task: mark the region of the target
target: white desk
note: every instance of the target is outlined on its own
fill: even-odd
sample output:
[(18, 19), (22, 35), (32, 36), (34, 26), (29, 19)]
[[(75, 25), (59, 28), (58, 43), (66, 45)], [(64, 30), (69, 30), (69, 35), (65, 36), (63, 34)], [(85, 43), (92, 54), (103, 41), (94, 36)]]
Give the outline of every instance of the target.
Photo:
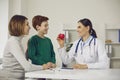
[(88, 80), (120, 80), (120, 69), (114, 69), (100, 70), (95, 69), (89, 70), (91, 69), (87, 70), (72, 70), (68, 69), (70, 70), (66, 69), (56, 69), (54, 70), (43, 70), (39, 71), (29, 72), (25, 74), (25, 77), (34, 78), (45, 78), (60, 79), (73, 79)]

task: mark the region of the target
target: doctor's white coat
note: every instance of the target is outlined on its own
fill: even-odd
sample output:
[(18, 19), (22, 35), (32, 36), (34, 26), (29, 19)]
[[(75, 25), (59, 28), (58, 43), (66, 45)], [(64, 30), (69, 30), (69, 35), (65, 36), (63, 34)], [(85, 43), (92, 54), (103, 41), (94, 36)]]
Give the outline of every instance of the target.
[[(62, 60), (62, 61), (64, 64), (68, 64), (71, 63), (71, 62), (74, 58), (76, 62), (78, 64), (87, 64), (88, 68), (99, 68), (103, 69), (105, 68), (109, 68), (109, 59), (106, 53), (105, 46), (98, 38), (95, 38), (95, 46), (94, 44), (94, 40), (91, 41), (91, 44), (90, 41), (92, 39), (92, 35), (88, 40), (84, 42), (81, 40), (78, 47), (77, 53), (75, 53), (75, 51), (77, 44), (79, 40), (76, 40), (73, 44), (73, 45), (68, 53), (66, 52), (65, 47), (61, 48), (58, 49), (58, 51)], [(85, 43), (85, 44), (83, 47), (82, 44)], [(88, 44), (90, 43), (90, 45)]]

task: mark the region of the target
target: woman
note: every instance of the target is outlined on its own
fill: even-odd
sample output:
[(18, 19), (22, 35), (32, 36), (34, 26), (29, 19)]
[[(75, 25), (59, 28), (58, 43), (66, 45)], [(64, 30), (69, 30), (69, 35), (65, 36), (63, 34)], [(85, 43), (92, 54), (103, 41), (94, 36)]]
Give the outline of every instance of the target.
[(97, 68), (109, 68), (109, 58), (107, 56), (104, 45), (97, 37), (95, 30), (93, 29), (91, 21), (88, 19), (82, 19), (78, 21), (78, 24), (77, 31), (80, 37), (80, 39), (75, 41), (73, 44), (73, 45), (68, 53), (66, 53), (64, 45), (64, 40), (62, 40), (59, 38), (57, 38), (58, 42), (60, 46), (59, 51), (61, 58), (64, 64), (66, 64), (70, 63), (74, 58), (76, 62), (77, 63), (73, 65), (73, 68), (76, 69), (82, 69)]
[[(3, 61), (3, 71), (2, 69), (4, 77), (2, 80), (24, 80), (25, 76), (25, 72), (30, 71), (38, 70), (47, 69), (45, 65), (41, 66), (37, 66), (29, 63), (25, 58), (25, 56), (22, 45), (21, 46), (22, 38), (25, 36), (23, 35), (28, 35), (30, 27), (29, 26), (28, 20), (25, 16), (19, 15), (14, 15), (11, 19), (9, 23), (9, 28), (8, 26), (9, 32), (9, 33), (11, 36), (8, 41), (5, 48), (4, 52)], [(0, 75), (0, 79), (2, 78)]]

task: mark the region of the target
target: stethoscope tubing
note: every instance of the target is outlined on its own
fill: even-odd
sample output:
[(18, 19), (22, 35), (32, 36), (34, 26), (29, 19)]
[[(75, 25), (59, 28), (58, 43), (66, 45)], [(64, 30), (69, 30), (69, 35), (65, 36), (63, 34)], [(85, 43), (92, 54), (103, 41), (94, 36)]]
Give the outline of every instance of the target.
[[(79, 45), (82, 39), (81, 37), (78, 42), (75, 50), (75, 54), (73, 55), (76, 55), (78, 50)], [(90, 40), (89, 45), (90, 46), (92, 41), (94, 40), (94, 47), (96, 43), (96, 39), (94, 37)], [(81, 48), (82, 50), (82, 45)], [(81, 53), (82, 55), (82, 52)]]

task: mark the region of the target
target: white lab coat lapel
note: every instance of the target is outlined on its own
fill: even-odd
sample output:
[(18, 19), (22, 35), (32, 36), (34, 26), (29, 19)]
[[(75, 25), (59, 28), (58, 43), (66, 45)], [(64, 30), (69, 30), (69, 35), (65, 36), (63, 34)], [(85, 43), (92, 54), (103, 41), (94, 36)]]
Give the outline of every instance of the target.
[(84, 48), (84, 54), (83, 55), (85, 64), (86, 63), (91, 63), (96, 62), (97, 55), (96, 55), (95, 51), (95, 47), (93, 43), (91, 43), (90, 47), (89, 45), (85, 47)]
[(76, 62), (76, 63), (83, 64), (84, 63), (84, 59), (82, 54), (81, 53), (81, 49), (78, 53), (77, 51), (77, 56), (75, 56)]
[(96, 51), (95, 53), (96, 49), (96, 45), (94, 45), (94, 38), (92, 41), (89, 47), (89, 43), (92, 38), (91, 36), (88, 41), (86, 42), (88, 43), (84, 43), (86, 44), (82, 47), (83, 51), (82, 49), (82, 55), (81, 52), (81, 48), (82, 44), (81, 46), (82, 41), (80, 42), (78, 50), (77, 55), (75, 58), (77, 63), (83, 64), (82, 63), (84, 64), (85, 63), (91, 63), (96, 62), (97, 56)]

